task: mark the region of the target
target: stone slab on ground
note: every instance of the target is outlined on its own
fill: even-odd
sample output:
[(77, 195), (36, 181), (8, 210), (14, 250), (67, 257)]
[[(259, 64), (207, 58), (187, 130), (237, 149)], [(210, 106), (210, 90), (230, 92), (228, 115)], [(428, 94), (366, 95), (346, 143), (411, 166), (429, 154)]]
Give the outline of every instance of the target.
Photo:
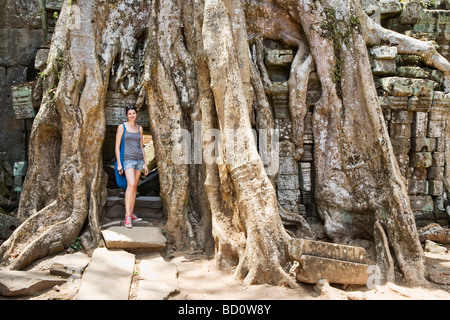
[(365, 264), (367, 261), (367, 254), (364, 248), (355, 246), (344, 245), (340, 244), (323, 242), (319, 241), (302, 239), (294, 239), (289, 246), (289, 253), (294, 259), (300, 261), (302, 255), (316, 256), (326, 258)]
[(161, 232), (161, 229), (156, 227), (135, 227), (131, 228), (119, 227), (111, 227), (102, 231), (103, 237), (108, 248), (133, 249), (152, 249), (156, 251), (162, 251), (166, 246), (167, 240)]
[(135, 255), (122, 250), (109, 250), (105, 248), (97, 248), (94, 252), (90, 264), (86, 269), (82, 279), (79, 291), (76, 298), (78, 300), (128, 300), (130, 287), (135, 263)]
[(296, 278), (300, 281), (315, 284), (321, 279), (325, 279), (330, 283), (366, 285), (368, 277), (368, 265), (359, 263), (337, 260), (313, 256), (303, 255), (299, 261), (299, 266), (296, 270)]
[(137, 299), (140, 300), (166, 300), (171, 295), (179, 292), (177, 277), (177, 268), (175, 264), (170, 262), (166, 262), (159, 254), (155, 256), (141, 261), (140, 266), (139, 283)]
[(64, 283), (67, 280), (59, 277), (49, 276), (33, 272), (25, 271), (2, 270), (0, 273), (0, 294), (4, 296), (28, 296)]

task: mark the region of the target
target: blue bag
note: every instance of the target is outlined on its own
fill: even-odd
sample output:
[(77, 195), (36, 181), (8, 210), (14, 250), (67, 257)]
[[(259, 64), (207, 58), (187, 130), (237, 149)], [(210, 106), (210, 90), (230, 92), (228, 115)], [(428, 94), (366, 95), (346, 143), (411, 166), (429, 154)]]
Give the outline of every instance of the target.
[[(117, 169), (117, 159), (115, 162), (115, 173), (116, 183), (119, 188), (125, 190), (127, 187), (127, 182), (124, 170), (122, 175), (121, 176)], [(124, 155), (124, 140), (126, 129), (124, 124), (123, 123), (124, 128), (124, 132), (123, 132), (120, 150), (120, 158), (122, 166), (123, 169), (124, 159), (123, 161)]]

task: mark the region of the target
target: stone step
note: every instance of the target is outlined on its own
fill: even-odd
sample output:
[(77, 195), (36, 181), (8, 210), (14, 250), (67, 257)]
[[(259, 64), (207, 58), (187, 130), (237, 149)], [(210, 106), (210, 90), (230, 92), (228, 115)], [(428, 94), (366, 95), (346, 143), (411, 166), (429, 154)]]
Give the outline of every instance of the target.
[(179, 292), (177, 277), (177, 268), (175, 264), (165, 261), (159, 254), (149, 258), (141, 260), (139, 267), (139, 281), (137, 299), (140, 300), (166, 300), (171, 295)]
[(299, 261), (302, 255), (306, 255), (319, 257), (352, 262), (365, 264), (367, 261), (367, 254), (364, 248), (360, 247), (338, 244), (312, 240), (298, 239), (294, 239), (289, 246), (289, 253), (293, 259)]
[(68, 280), (59, 277), (49, 276), (34, 272), (23, 271), (7, 270), (0, 270), (0, 295), (7, 296), (26, 296), (34, 294), (64, 283)]
[(122, 250), (109, 250), (105, 248), (97, 248), (93, 253), (91, 261), (89, 265), (84, 272), (79, 290), (77, 295), (76, 300), (128, 300), (130, 287), (134, 269), (135, 259), (135, 255)]
[(107, 248), (112, 249), (149, 249), (157, 251), (162, 251), (166, 246), (167, 239), (162, 233), (162, 229), (155, 227), (138, 227), (128, 228), (115, 226), (104, 230), (102, 230), (102, 235), (105, 241)]
[[(135, 214), (142, 218), (163, 218), (162, 202), (160, 197), (152, 196), (140, 196), (136, 198), (135, 207)], [(125, 205), (124, 198), (119, 196), (109, 196), (106, 203), (105, 208), (105, 216), (108, 218), (123, 218), (125, 215)]]

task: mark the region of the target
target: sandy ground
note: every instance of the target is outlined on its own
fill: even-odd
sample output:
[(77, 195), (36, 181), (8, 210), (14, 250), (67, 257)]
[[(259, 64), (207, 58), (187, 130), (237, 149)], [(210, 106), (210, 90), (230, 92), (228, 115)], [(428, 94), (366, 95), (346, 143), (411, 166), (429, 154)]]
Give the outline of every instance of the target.
[[(179, 292), (170, 295), (168, 300), (412, 300), (450, 300), (450, 245), (445, 245), (449, 250), (444, 254), (434, 254), (426, 252), (426, 264), (430, 277), (436, 282), (430, 282), (429, 287), (408, 287), (399, 282), (376, 287), (370, 290), (364, 286), (354, 286), (330, 285), (326, 283), (319, 283), (315, 285), (302, 283), (298, 283), (298, 288), (292, 289), (264, 284), (246, 287), (234, 278), (233, 272), (224, 272), (216, 268), (214, 259), (194, 252), (175, 252), (167, 260), (176, 264), (178, 269), (178, 280)], [(80, 284), (72, 281), (48, 290), (32, 297), (26, 297), (10, 298), (0, 297), (0, 300), (68, 300), (74, 299)], [(43, 259), (31, 267), (29, 270), (44, 272), (48, 266)], [(130, 292), (131, 300), (135, 296), (138, 285), (137, 278), (132, 281)], [(145, 257), (146, 253), (136, 254), (136, 260)]]

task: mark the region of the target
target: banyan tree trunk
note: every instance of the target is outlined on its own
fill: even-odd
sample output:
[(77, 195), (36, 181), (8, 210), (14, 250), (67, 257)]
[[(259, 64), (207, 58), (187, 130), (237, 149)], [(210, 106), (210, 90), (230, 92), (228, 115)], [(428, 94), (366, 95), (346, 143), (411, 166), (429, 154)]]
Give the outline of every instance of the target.
[[(88, 250), (95, 248), (99, 244), (100, 235), (99, 216), (106, 201), (106, 175), (103, 170), (102, 155), (102, 147), (105, 133), (104, 107), (111, 66), (118, 54), (129, 50), (127, 39), (132, 38), (144, 27), (128, 18), (132, 15), (140, 17), (145, 10), (145, 6), (130, 6), (123, 3), (116, 5), (106, 4), (101, 1), (81, 1), (64, 2), (54, 36), (46, 70), (42, 73), (43, 81), (43, 97), (41, 107), (33, 126), (30, 142), (30, 163), (20, 202), (19, 215), (26, 219), (0, 248), (0, 256), (1, 266), (10, 269), (20, 269), (37, 259), (64, 249), (79, 235), (85, 225), (82, 240), (83, 246)], [(78, 14), (76, 23), (68, 18), (73, 14)]]
[[(359, 1), (305, 0), (185, 0), (93, 1), (81, 0), (64, 3), (52, 44), (48, 67), (43, 80), (44, 95), (39, 113), (34, 123), (30, 147), (30, 165), (18, 213), (26, 220), (0, 248), (1, 267), (21, 269), (37, 258), (62, 249), (81, 232), (85, 249), (97, 247), (100, 238), (99, 213), (105, 201), (105, 174), (102, 169), (101, 151), (105, 132), (104, 106), (112, 65), (118, 62), (117, 81), (122, 92), (140, 92), (139, 106), (148, 110), (158, 166), (163, 204), (167, 219), (167, 234), (171, 245), (178, 249), (214, 249), (219, 268), (235, 268), (235, 275), (246, 284), (265, 283), (296, 286), (286, 271), (292, 258), (288, 255), (291, 238), (283, 226), (284, 218), (299, 224), (302, 237), (310, 237), (311, 233), (305, 219), (282, 210), (275, 195), (276, 175), (262, 159), (251, 128), (264, 129), (271, 138), (274, 121), (266, 93), (273, 88), (263, 62), (263, 39), (276, 40), (297, 50), (290, 70), (289, 101), (297, 160), (303, 156), (303, 122), (306, 112), (306, 93), (309, 73), (315, 68), (321, 82), (322, 96), (314, 108), (313, 125), (315, 143), (316, 199), (328, 236), (338, 243), (356, 237), (383, 239), (407, 280), (414, 283), (424, 283), (425, 275), (423, 252), (419, 242), (406, 188), (394, 155), (375, 90), (366, 46), (395, 39), (399, 52), (418, 53), (424, 57), (424, 61), (444, 72), (446, 90), (449, 89), (449, 64), (428, 44), (386, 30), (369, 19), (362, 10)], [(144, 74), (140, 80), (131, 72), (137, 40), (146, 31)], [(72, 6), (80, 7), (81, 19), (79, 27), (66, 27)]]

